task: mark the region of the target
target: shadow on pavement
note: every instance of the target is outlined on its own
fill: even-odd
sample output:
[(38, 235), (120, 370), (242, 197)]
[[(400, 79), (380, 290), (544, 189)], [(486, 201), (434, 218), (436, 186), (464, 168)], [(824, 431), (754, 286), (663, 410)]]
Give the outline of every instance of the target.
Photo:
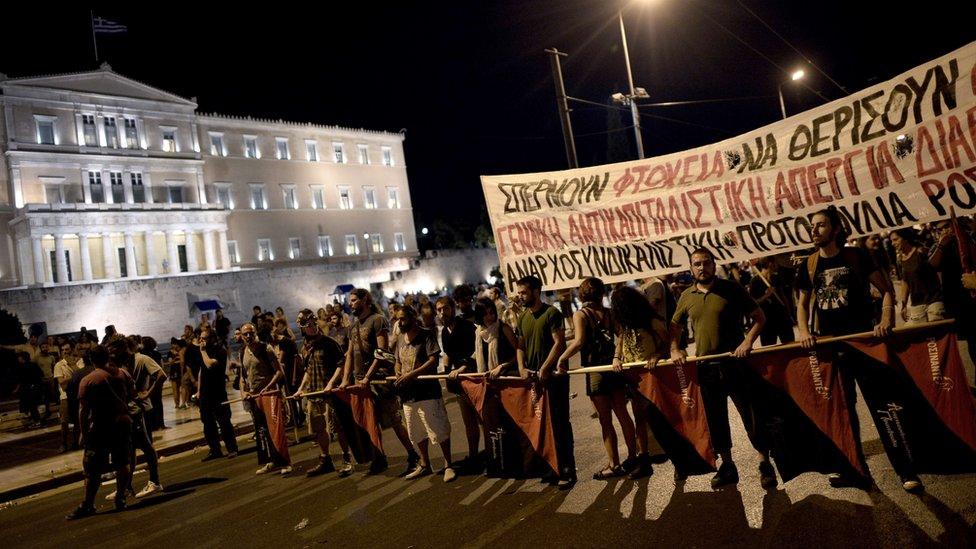
[(229, 480), (224, 477), (200, 477), (189, 481), (174, 483), (167, 485), (164, 493), (177, 492), (186, 489), (223, 482)]

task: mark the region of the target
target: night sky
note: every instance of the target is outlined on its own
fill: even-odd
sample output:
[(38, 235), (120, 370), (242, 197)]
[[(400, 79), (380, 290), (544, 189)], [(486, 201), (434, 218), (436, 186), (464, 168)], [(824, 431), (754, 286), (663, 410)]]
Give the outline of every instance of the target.
[[(651, 102), (746, 98), (738, 101), (642, 109), (646, 155), (653, 156), (711, 143), (763, 126), (780, 118), (776, 88), (797, 66), (806, 69), (805, 86), (783, 86), (790, 115), (859, 90), (976, 40), (973, 3), (932, 1), (915, 3), (834, 1), (679, 0), (633, 1), (459, 1), (449, 2), (359, 2), (322, 9), (298, 8), (299, 4), (235, 5), (218, 13), (163, 9), (165, 4), (142, 4), (152, 10), (95, 9), (95, 14), (128, 26), (128, 34), (99, 36), (100, 61), (108, 61), (116, 72), (199, 101), (199, 112), (243, 115), (394, 131), (406, 128), (405, 150), (417, 227), (441, 219), (460, 226), (476, 224), (484, 205), (478, 175), (557, 170), (567, 167), (546, 47), (569, 53), (562, 66), (569, 95), (607, 104), (611, 93), (627, 88), (616, 13), (623, 6), (636, 85), (647, 89)], [(18, 12), (6, 7), (0, 71), (14, 77), (96, 69), (87, 7)], [(575, 104), (573, 118), (581, 166), (636, 158), (628, 112)], [(811, 67), (776, 32), (837, 81), (845, 92)]]

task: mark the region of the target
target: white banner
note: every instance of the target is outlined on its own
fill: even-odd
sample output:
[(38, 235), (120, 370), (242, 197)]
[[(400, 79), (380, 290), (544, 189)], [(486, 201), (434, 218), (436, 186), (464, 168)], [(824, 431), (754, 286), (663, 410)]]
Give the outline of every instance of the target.
[(590, 275), (611, 283), (689, 269), (690, 253), (699, 246), (711, 249), (721, 264), (811, 247), (809, 215), (830, 205), (836, 205), (854, 237), (948, 217), (952, 207), (958, 215), (976, 212), (976, 41), (956, 51), (868, 89), (741, 136), (696, 149), (643, 160), (555, 172), (481, 177), (503, 275), (509, 289), (522, 275), (538, 275), (547, 290), (573, 287)]

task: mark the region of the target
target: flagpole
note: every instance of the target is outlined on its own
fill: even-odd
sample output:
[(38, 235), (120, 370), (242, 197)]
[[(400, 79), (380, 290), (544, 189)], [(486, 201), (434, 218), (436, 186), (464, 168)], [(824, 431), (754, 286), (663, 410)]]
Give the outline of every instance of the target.
[(96, 65), (97, 65), (99, 57), (98, 58), (97, 44), (97, 40), (96, 35), (94, 30), (93, 19), (93, 10), (90, 10), (90, 26), (92, 33), (94, 49)]

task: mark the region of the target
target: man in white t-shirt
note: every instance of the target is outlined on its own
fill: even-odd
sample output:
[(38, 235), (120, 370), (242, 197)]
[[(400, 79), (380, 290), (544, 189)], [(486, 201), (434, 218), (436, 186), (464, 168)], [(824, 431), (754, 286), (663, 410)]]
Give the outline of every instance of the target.
[[(75, 355), (73, 343), (68, 342), (63, 344), (60, 349), (62, 358), (54, 365), (54, 377), (57, 382), (60, 400), (58, 409), (60, 417), (62, 442), (59, 451), (61, 453), (67, 452), (69, 448), (69, 433), (71, 437), (70, 449), (78, 449), (79, 424), (76, 418), (72, 418), (69, 412), (68, 396), (66, 389), (74, 372), (81, 370), (84, 366), (83, 360)], [(69, 426), (74, 425), (73, 433)]]

